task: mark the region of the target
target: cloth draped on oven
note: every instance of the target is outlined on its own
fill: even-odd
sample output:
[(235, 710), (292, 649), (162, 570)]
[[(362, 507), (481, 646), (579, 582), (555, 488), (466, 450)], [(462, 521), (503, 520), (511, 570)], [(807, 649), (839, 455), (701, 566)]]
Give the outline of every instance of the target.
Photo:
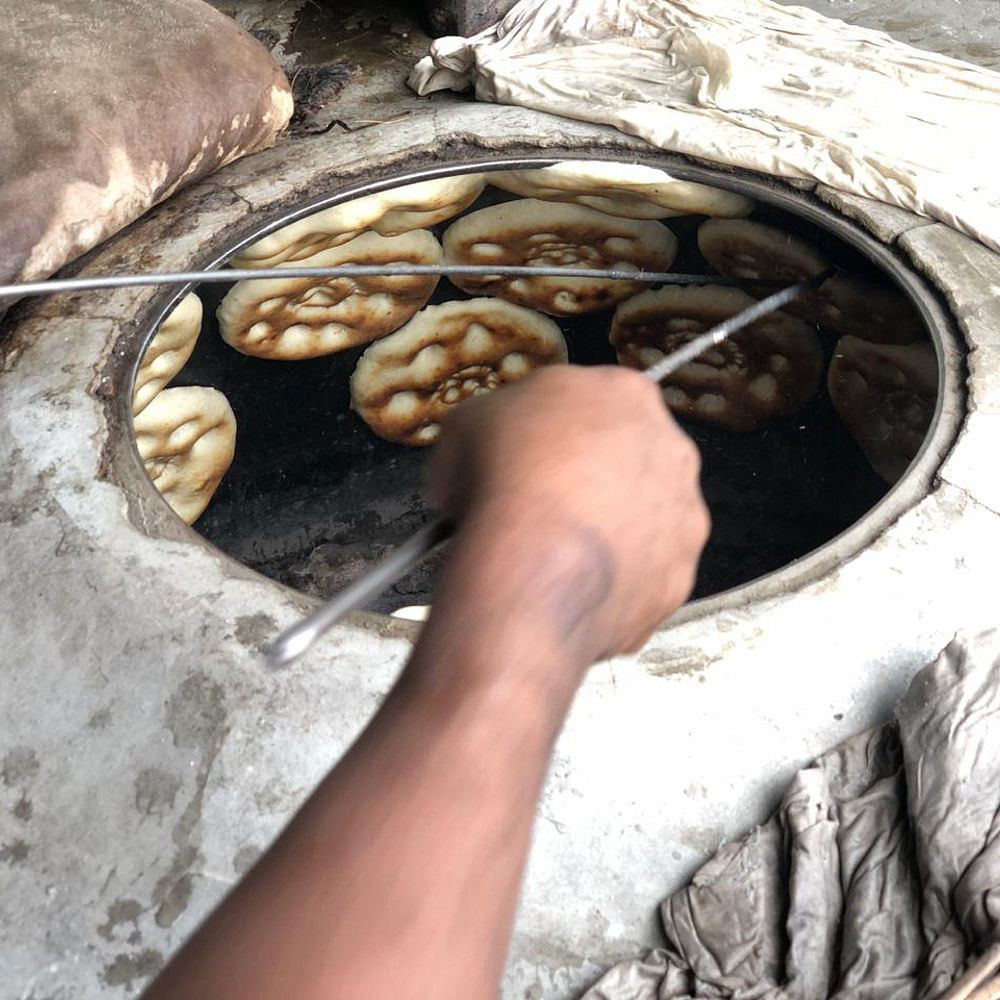
[(410, 74), (410, 84), (418, 93), (474, 87), (478, 99), (522, 106), (577, 119), (611, 125), (660, 147), (716, 163), (790, 178), (809, 179), (936, 218), (1000, 251), (1000, 189), (995, 181), (1000, 139), (1000, 74), (905, 45), (880, 32), (852, 26), (801, 7), (787, 7), (765, 0), (522, 0), (497, 24), (470, 38), (439, 38)]
[[(588, 992), (583, 1000), (667, 1000), (690, 997), (728, 997), (737, 1000), (931, 1000), (947, 989), (996, 938), (1000, 919), (1000, 634), (994, 632), (953, 642), (913, 682), (893, 721), (843, 743), (797, 775), (773, 818), (723, 849), (660, 908), (668, 945), (613, 968)], [(1000, 74), (898, 43), (887, 35), (766, 0), (521, 0), (497, 24), (470, 38), (439, 38), (409, 76), (417, 93), (473, 87), (478, 98), (617, 127), (658, 147), (714, 163), (818, 182), (938, 219), (1000, 251), (1000, 189), (995, 180), (1000, 140)]]
[(293, 112), (289, 84), (264, 47), (227, 16), (200, 0), (0, 0), (0, 221), (0, 283), (44, 278), (127, 225), (180, 187), (241, 156), (272, 144)]
[(661, 914), (668, 945), (615, 967), (586, 993), (584, 1000), (668, 1000), (685, 997), (718, 997), (766, 1000), (930, 1000), (941, 995), (996, 938), (1000, 920), (1000, 631), (955, 639), (914, 678), (892, 721), (849, 739), (795, 775), (776, 814), (735, 843), (725, 846), (693, 876), (692, 882), (662, 903)]

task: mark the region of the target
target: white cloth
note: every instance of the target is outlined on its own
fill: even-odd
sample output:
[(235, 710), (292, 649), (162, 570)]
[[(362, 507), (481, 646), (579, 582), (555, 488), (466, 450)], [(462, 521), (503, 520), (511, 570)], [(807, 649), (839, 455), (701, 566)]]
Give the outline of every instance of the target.
[(1000, 73), (907, 46), (880, 32), (852, 26), (800, 7), (786, 7), (764, 0), (521, 0), (499, 23), (471, 38), (441, 38), (411, 72), (409, 83), (419, 94), (474, 86), (478, 98), (615, 126), (658, 147), (714, 162), (791, 178), (808, 178), (938, 219), (1000, 250), (1000, 185), (996, 181), (1000, 148)]

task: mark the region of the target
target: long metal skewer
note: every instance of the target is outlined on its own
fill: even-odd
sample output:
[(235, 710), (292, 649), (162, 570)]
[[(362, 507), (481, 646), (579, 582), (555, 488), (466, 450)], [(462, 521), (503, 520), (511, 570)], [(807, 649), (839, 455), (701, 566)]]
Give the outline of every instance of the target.
[[(329, 601), (281, 634), (264, 653), (265, 665), (274, 668), (286, 665), (304, 653), (333, 625), (348, 612), (362, 605), (418, 565), (440, 544), (452, 535), (454, 524), (449, 518), (436, 518)], [(657, 383), (741, 329), (780, 308), (826, 280), (836, 270), (832, 268), (811, 279), (784, 288), (718, 324), (641, 373)]]
[(288, 664), (301, 655), (334, 624), (346, 614), (377, 595), (420, 563), (439, 545), (452, 536), (454, 525), (450, 519), (439, 517), (430, 522), (393, 550), (382, 560), (301, 621), (284, 632), (264, 653), (265, 662), (271, 667), (278, 667)]
[(594, 269), (581, 267), (507, 265), (415, 264), (401, 263), (384, 265), (343, 264), (320, 267), (283, 266), (264, 268), (240, 268), (137, 274), (122, 274), (47, 280), (14, 284), (0, 284), (0, 299), (8, 297), (27, 297), (100, 290), (119, 287), (221, 283), (249, 280), (268, 279), (442, 275), (530, 277), (561, 277), (639, 281), (652, 284), (715, 284), (728, 286), (742, 284), (719, 276), (621, 269)]

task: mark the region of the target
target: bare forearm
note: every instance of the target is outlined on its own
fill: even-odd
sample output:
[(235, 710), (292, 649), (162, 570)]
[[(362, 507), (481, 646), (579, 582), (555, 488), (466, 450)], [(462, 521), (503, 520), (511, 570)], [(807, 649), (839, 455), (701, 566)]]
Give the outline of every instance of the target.
[[(536, 801), (551, 746), (586, 660), (571, 617), (559, 617), (561, 587), (581, 588), (578, 555), (548, 552), (515, 524), (506, 540), (468, 537), (481, 529), (469, 525), (440, 590), (436, 611), (411, 661), (368, 730), (324, 782), (265, 858), (189, 945), (149, 996), (274, 997), (488, 997), (495, 994), (514, 912)], [(534, 561), (515, 551), (518, 535), (540, 548)], [(238, 950), (219, 947), (224, 940), (241, 942)]]
[(435, 594), (435, 610), (404, 673), (367, 730), (245, 880), (170, 965), (148, 996), (248, 1000), (338, 998), (378, 1000), (485, 1000), (497, 991), (538, 794), (553, 741), (586, 665), (604, 654), (635, 648), (688, 594), (709, 523), (697, 487), (698, 453), (665, 412), (657, 390), (639, 375), (618, 369), (559, 370), (557, 365), (503, 392), (458, 406), (431, 458), (431, 488), (440, 508), (460, 522), (454, 550)]

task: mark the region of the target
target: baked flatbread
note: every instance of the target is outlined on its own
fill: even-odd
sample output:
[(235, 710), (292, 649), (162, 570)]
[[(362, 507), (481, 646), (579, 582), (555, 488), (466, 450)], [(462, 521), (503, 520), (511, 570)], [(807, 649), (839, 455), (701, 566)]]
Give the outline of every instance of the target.
[(192, 292), (185, 296), (165, 318), (144, 352), (136, 375), (132, 406), (134, 415), (138, 414), (170, 381), (182, 368), (192, 353), (200, 332), (203, 312), (201, 300)]
[[(677, 371), (664, 382), (664, 400), (673, 411), (736, 431), (749, 432), (785, 417), (799, 409), (818, 389), (823, 367), (822, 350), (816, 333), (801, 321), (777, 311), (761, 319)], [(610, 335), (620, 363), (643, 371), (715, 325), (754, 304), (754, 299), (737, 289), (715, 286), (671, 286), (637, 295), (617, 308)]]
[(828, 391), (838, 415), (857, 442), (874, 470), (891, 485), (901, 477), (921, 447), (935, 409), (938, 379), (938, 369), (934, 348), (927, 341), (904, 345), (874, 344), (852, 336), (845, 336), (837, 343), (828, 373)]
[(429, 445), (439, 436), (441, 421), (453, 406), (468, 396), (481, 394), (522, 378), (540, 366), (568, 361), (565, 341), (559, 328), (552, 320), (528, 309), (495, 299), (484, 298), (449, 302), (425, 308), (400, 330), (372, 344), (361, 357), (351, 379), (352, 406), (376, 434), (388, 440), (413, 445)]
[(806, 294), (786, 307), (787, 311), (842, 335), (851, 335), (874, 343), (905, 344), (913, 342), (926, 336), (924, 324), (914, 304), (898, 289), (888, 283), (844, 274), (836, 274), (829, 278), (817, 289)]
[(134, 419), (136, 444), (148, 475), (157, 489), (177, 515), (188, 524), (193, 523), (205, 509), (232, 462), (235, 445), (236, 421), (226, 397), (215, 389), (204, 387), (174, 387), (161, 390)]
[(699, 227), (697, 237), (698, 246), (705, 259), (723, 276), (747, 280), (755, 280), (791, 284), (814, 277), (829, 267), (829, 262), (822, 253), (805, 241), (780, 229), (757, 222), (743, 219), (708, 219)]
[(521, 196), (547, 201), (572, 202), (616, 216), (635, 219), (656, 219), (685, 214), (700, 214), (729, 217), (744, 217), (753, 210), (754, 202), (744, 196), (718, 188), (674, 178), (664, 170), (637, 164), (595, 160), (562, 161), (545, 168), (491, 172), (486, 179), (494, 186)]
[[(888, 283), (844, 274), (833, 274), (817, 288), (808, 290), (784, 307), (784, 311), (843, 335), (852, 335), (877, 343), (909, 343), (924, 336), (924, 325), (916, 308), (901, 291)], [(791, 284), (815, 277), (830, 265), (822, 253), (805, 241), (774, 227), (747, 220), (712, 220), (702, 223), (698, 231), (698, 244), (703, 255), (721, 275), (751, 282), (758, 280), (774, 283)], [(751, 292), (765, 295), (777, 290), (775, 284), (748, 287)]]
[(391, 617), (418, 622), (426, 622), (430, 616), (431, 609), (431, 605), (411, 605), (399, 608), (391, 613)]
[[(445, 261), (454, 264), (589, 267), (634, 270), (668, 270), (677, 253), (677, 240), (668, 228), (657, 222), (617, 218), (584, 206), (522, 199), (475, 211), (454, 222), (443, 234)], [(642, 289), (643, 283), (634, 281), (561, 277), (508, 277), (492, 275), (481, 277), (454, 275), (449, 280), (468, 293), (494, 296), (553, 315), (570, 316), (606, 308)]]
[[(401, 327), (427, 302), (439, 279), (437, 275), (378, 275), (329, 278), (254, 279), (235, 283), (220, 303), (217, 314), (222, 339), (241, 353), (274, 360), (300, 360), (318, 357), (371, 341)], [(296, 262), (300, 266), (332, 266), (349, 263), (364, 264), (439, 263), (442, 258), (441, 246), (430, 232), (418, 230), (390, 238), (367, 232), (345, 244)]]
[(383, 236), (394, 236), (417, 229), (429, 227), (453, 217), (473, 203), (486, 185), (483, 174), (462, 174), (398, 187), (347, 201), (315, 213), (274, 232), (241, 251), (230, 260), (231, 266), (240, 268), (271, 267), (290, 261), (301, 262), (317, 253), (343, 244), (369, 230)]

